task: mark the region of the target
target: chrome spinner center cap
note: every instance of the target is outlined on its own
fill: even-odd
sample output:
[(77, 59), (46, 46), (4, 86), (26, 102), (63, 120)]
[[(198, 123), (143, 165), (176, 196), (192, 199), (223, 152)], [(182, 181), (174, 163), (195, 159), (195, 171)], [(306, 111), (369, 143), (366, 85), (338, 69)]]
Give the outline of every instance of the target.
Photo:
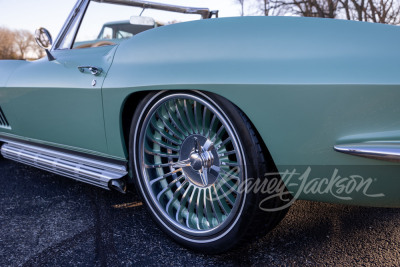
[(219, 175), (220, 169), (220, 163), (219, 159), (218, 154), (211, 140), (201, 135), (195, 134), (191, 135), (185, 139), (181, 146), (179, 160), (180, 162), (184, 162), (185, 167), (182, 167), (184, 173), (191, 183), (200, 187), (207, 187), (215, 183)]

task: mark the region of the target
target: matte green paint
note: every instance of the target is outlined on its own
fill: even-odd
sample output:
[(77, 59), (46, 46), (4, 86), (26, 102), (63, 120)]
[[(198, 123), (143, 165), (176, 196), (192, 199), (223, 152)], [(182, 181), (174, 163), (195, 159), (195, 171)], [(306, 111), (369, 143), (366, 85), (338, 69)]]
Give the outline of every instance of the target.
[[(143, 90), (193, 89), (215, 92), (229, 99), (241, 108), (252, 120), (272, 151), (278, 164), (315, 163), (323, 161), (319, 155), (331, 150), (337, 140), (347, 135), (399, 130), (397, 120), (399, 113), (398, 99), (400, 79), (398, 61), (400, 57), (398, 46), (400, 42), (400, 29), (394, 26), (324, 19), (276, 17), (245, 17), (191, 22), (172, 25), (145, 32), (120, 44), (117, 50), (113, 65), (109, 72), (103, 87), (106, 128), (110, 153), (120, 156), (127, 155), (122, 152), (120, 125), (121, 104), (130, 93)], [(292, 151), (295, 143), (296, 152)]]
[[(12, 128), (9, 132), (14, 135), (71, 147), (107, 154), (107, 146), (104, 128), (101, 85), (112, 60), (115, 50), (112, 46), (90, 49), (53, 51), (53, 55), (57, 60), (51, 61), (44, 59), (33, 62), (23, 62), (12, 74), (8, 80), (7, 87), (1, 90), (3, 96), (0, 100), (0, 104)], [(103, 73), (99, 76), (94, 76), (87, 71), (81, 74), (77, 66), (97, 66), (103, 69)], [(92, 79), (96, 79), (96, 86), (92, 86)]]
[[(394, 26), (337, 20), (279, 17), (245, 17), (206, 20), (170, 25), (144, 32), (120, 44), (107, 53), (106, 48), (94, 48), (59, 52), (64, 61), (52, 69), (47, 61), (26, 63), (15, 71), (7, 84), (8, 88), (0, 89), (1, 98), (0, 103), (11, 122), (14, 134), (33, 137), (42, 140), (107, 154), (111, 157), (127, 158), (127, 150), (123, 140), (121, 115), (125, 101), (131, 93), (148, 90), (196, 90), (214, 92), (230, 100), (245, 112), (260, 133), (280, 171), (292, 168), (303, 169), (307, 166), (315, 166), (313, 174), (326, 176), (332, 173), (318, 169), (322, 167), (343, 166), (344, 175), (359, 174), (367, 178), (375, 174), (375, 182), (371, 188), (372, 192), (385, 194), (386, 198), (367, 198), (360, 194), (354, 194), (352, 203), (358, 204), (388, 206), (399, 206), (400, 168), (398, 164), (345, 155), (332, 150), (335, 144), (377, 140), (400, 141), (400, 77), (399, 73), (400, 49), (400, 29)], [(92, 76), (79, 73), (76, 69), (77, 64), (110, 66), (114, 51), (114, 59), (105, 79), (102, 90), (105, 128), (102, 128), (101, 97), (99, 88), (91, 88), (90, 83)], [(336, 202), (345, 202), (327, 195), (300, 195), (299, 198)], [(375, 173), (365, 165), (376, 165)], [(30, 104), (32, 100), (50, 106)], [(35, 115), (34, 123), (25, 117)], [(0, 84), (4, 84), (4, 75), (0, 76)], [(64, 118), (64, 123), (59, 122), (56, 118)]]

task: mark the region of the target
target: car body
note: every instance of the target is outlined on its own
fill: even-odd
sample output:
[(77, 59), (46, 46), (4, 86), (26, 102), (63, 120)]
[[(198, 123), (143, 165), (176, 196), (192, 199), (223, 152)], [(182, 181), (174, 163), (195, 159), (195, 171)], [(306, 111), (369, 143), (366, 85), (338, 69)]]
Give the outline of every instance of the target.
[[(41, 59), (37, 61), (0, 61), (0, 138), (3, 156), (106, 188), (116, 188), (123, 192), (125, 182), (133, 182), (138, 174), (132, 168), (129, 144), (132, 119), (140, 103), (149, 93), (166, 92), (192, 92), (216, 95), (230, 102), (245, 115), (280, 175), (284, 176), (294, 170), (298, 178), (283, 179), (287, 190), (297, 199), (372, 206), (400, 207), (399, 187), (400, 159), (400, 104), (400, 76), (398, 72), (400, 30), (397, 26), (325, 19), (284, 17), (251, 17), (208, 19), (158, 27), (138, 34), (117, 44), (81, 49), (58, 49), (69, 29), (69, 21), (80, 18), (89, 1), (83, 0), (78, 2), (50, 51), (55, 60)], [(101, 172), (104, 177), (92, 180), (75, 170)], [(60, 160), (64, 167), (57, 168), (55, 162), (45, 165), (49, 155)], [(102, 70), (94, 75), (90, 66)], [(67, 169), (68, 162), (75, 162), (72, 169)]]

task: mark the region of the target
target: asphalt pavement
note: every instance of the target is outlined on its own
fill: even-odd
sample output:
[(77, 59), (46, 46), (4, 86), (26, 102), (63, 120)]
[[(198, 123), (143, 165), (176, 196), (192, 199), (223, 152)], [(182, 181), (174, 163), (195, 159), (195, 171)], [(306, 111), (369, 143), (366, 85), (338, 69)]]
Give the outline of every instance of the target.
[(133, 192), (125, 195), (98, 188), (11, 161), (0, 159), (0, 266), (77, 266), (184, 265), (200, 266), (221, 265), (370, 265), (400, 265), (400, 209), (376, 208), (298, 201), (292, 206), (284, 220), (271, 232), (256, 242), (222, 255), (212, 256), (195, 253), (176, 244), (160, 231), (152, 220), (137, 194)]

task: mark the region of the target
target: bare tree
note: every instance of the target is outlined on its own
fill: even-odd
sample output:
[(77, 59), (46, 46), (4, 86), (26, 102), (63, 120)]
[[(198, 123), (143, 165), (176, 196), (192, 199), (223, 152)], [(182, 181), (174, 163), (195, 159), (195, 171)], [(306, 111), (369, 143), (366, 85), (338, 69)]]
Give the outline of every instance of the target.
[(396, 0), (341, 0), (341, 4), (345, 12), (347, 20), (351, 20), (368, 21), (373, 22), (389, 24), (400, 24), (400, 1)]
[[(325, 17), (332, 18), (336, 17), (337, 12), (338, 8), (338, 4), (340, 0), (245, 0), (235, 0), (236, 2), (240, 2), (242, 7), (245, 2), (252, 3), (256, 3), (259, 8), (259, 11), (261, 11), (262, 15), (267, 16), (284, 15), (289, 13), (301, 16), (314, 17)], [(244, 13), (242, 8), (241, 15)]]
[(17, 57), (16, 53), (15, 52), (15, 46), (14, 42), (15, 38), (15, 33), (7, 28), (1, 27), (0, 30), (0, 59), (16, 59)]
[(21, 59), (25, 59), (27, 55), (27, 54), (32, 48), (32, 47), (36, 45), (35, 40), (33, 34), (26, 30), (17, 30), (14, 32), (15, 40), (14, 40), (18, 54)]
[(397, 0), (369, 0), (370, 9), (370, 13), (368, 17), (371, 21), (376, 22), (390, 24), (400, 24), (400, 2)]
[(275, 0), (275, 8), (281, 8), (285, 7), (287, 11), (293, 14), (301, 16), (310, 17), (335, 18), (336, 18), (340, 9), (339, 2), (340, 4), (340, 0)]
[(31, 47), (32, 55), (32, 59), (39, 59), (45, 56), (46, 55), (45, 50), (40, 47), (36, 43), (35, 41), (35, 44)]
[(275, 16), (284, 14), (288, 12), (288, 6), (282, 4), (282, 1), (270, 0), (258, 0), (259, 2), (260, 9), (262, 13), (262, 15), (267, 16)]
[(235, 0), (236, 2), (240, 4), (240, 16), (244, 16), (244, 4), (245, 0)]
[[(337, 18), (344, 18), (350, 20), (355, 20), (391, 24), (400, 24), (400, 0), (246, 0), (246, 2), (254, 2), (258, 3), (259, 9), (265, 16), (290, 14), (308, 17)], [(234, 0), (240, 2), (242, 7), (241, 14), (242, 16), (244, 13), (243, 6), (245, 1), (243, 0)]]
[(33, 34), (26, 30), (11, 30), (0, 26), (0, 59), (35, 59), (40, 58), (44, 56), (44, 51), (36, 44), (35, 39)]

